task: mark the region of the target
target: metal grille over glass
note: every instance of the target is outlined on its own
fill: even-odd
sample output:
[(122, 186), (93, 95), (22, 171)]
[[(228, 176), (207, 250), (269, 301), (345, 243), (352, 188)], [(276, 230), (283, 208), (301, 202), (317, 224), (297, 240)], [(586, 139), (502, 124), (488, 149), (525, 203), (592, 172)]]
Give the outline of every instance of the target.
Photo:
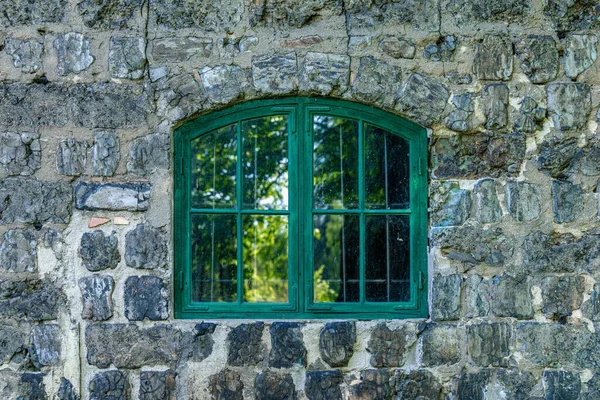
[(247, 103), (191, 121), (177, 130), (175, 140), (175, 227), (176, 317), (197, 318), (209, 315), (218, 318), (246, 318), (250, 316), (269, 318), (342, 317), (368, 319), (426, 316), (426, 172), (422, 161), (426, 158), (426, 134), (422, 128), (396, 116), (350, 102), (308, 98), (292, 98)]

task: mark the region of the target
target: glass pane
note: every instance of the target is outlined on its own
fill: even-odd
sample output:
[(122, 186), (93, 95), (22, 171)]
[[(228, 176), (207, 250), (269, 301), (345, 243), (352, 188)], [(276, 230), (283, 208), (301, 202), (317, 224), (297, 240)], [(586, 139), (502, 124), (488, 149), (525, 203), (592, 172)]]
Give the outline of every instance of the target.
[(409, 144), (405, 139), (379, 128), (367, 124), (365, 131), (365, 190), (365, 203), (367, 208), (376, 209), (405, 209), (410, 207), (409, 200)]
[(329, 215), (313, 215), (313, 257), (314, 302), (356, 302), (360, 301), (359, 282), (360, 239), (359, 216)]
[(366, 279), (365, 286), (366, 301), (374, 302), (404, 302), (410, 300), (410, 234), (409, 215), (365, 215), (366, 231), (365, 272)]
[(192, 301), (199, 302), (235, 302), (237, 297), (237, 257), (236, 234), (236, 215), (192, 215), (191, 219), (192, 231)]
[(237, 136), (236, 123), (216, 130), (192, 141), (191, 146), (192, 191), (191, 198), (192, 206), (198, 208), (236, 208), (236, 174), (237, 152)]
[(288, 143), (287, 116), (270, 116), (242, 122), (243, 158), (244, 192), (244, 209), (288, 209)]
[(313, 174), (314, 196), (314, 209), (354, 209), (358, 207), (358, 121), (326, 116), (314, 116), (313, 122), (314, 138)]
[(243, 252), (244, 274), (244, 302), (288, 302), (288, 216), (244, 215), (243, 220)]

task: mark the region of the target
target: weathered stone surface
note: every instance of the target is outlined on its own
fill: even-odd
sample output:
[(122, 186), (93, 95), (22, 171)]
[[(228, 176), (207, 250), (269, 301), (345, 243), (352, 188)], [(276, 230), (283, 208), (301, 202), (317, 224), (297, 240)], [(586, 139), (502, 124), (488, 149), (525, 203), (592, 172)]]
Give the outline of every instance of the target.
[(375, 368), (386, 367), (397, 367), (404, 365), (406, 348), (408, 344), (407, 336), (407, 332), (405, 328), (390, 330), (385, 323), (379, 323), (372, 331), (367, 347), (368, 352), (371, 354), (370, 363)]
[(14, 67), (20, 68), (22, 72), (31, 74), (37, 72), (42, 66), (42, 62), (41, 58), (43, 50), (43, 44), (34, 39), (23, 40), (12, 38), (7, 38), (4, 43), (6, 52), (12, 57)]
[(510, 80), (513, 70), (513, 46), (508, 36), (492, 35), (486, 35), (480, 44), (476, 45), (475, 50), (475, 54), (473, 64), (473, 73), (481, 80)]
[(247, 73), (243, 69), (236, 65), (219, 65), (214, 67), (205, 67), (200, 70), (200, 74), (202, 85), (207, 96), (212, 102), (225, 104), (242, 97), (249, 85)]
[(145, 211), (148, 207), (148, 201), (150, 196), (151, 184), (144, 182), (112, 183), (84, 182), (79, 182), (75, 189), (75, 208), (84, 210)]
[(0, 26), (5, 27), (24, 25), (34, 25), (52, 23), (59, 23), (63, 21), (67, 7), (67, 0), (19, 0), (17, 1), (2, 1), (2, 7), (4, 11), (0, 17)]
[(519, 319), (531, 319), (533, 316), (533, 311), (532, 298), (530, 290), (530, 283), (526, 280), (521, 280), (508, 276), (501, 276), (492, 278), (491, 297), (491, 310), (494, 315), (500, 317), (513, 317)]
[(371, 57), (361, 57), (358, 72), (353, 84), (353, 97), (366, 103), (379, 104), (390, 107), (394, 104), (395, 95), (400, 88), (402, 77), (400, 68), (392, 66), (385, 62), (377, 60)]
[(545, 83), (554, 80), (558, 74), (559, 64), (559, 55), (554, 38), (551, 36), (535, 36), (531, 35), (521, 39), (516, 44), (516, 52), (519, 59), (521, 69), (529, 78), (534, 83)]
[(573, 222), (578, 218), (582, 211), (583, 207), (584, 194), (581, 186), (569, 182), (553, 181), (552, 184), (552, 192), (554, 216), (554, 221), (557, 223)]
[[(29, 342), (29, 325), (23, 324), (19, 324), (12, 322), (8, 322), (4, 321), (0, 326), (0, 364), (8, 363), (16, 354), (28, 348)], [(2, 393), (0, 387), (0, 394)]]
[(127, 172), (142, 176), (147, 176), (152, 174), (158, 169), (169, 169), (170, 140), (168, 135), (160, 134), (151, 134), (135, 139), (130, 145), (129, 160), (127, 163)]
[(481, 133), (483, 134), (456, 135), (449, 137), (442, 137), (434, 139), (431, 152), (432, 175), (439, 179), (454, 178), (463, 178), (468, 179), (475, 178), (508, 176), (517, 174), (525, 157), (526, 143), (526, 136), (518, 133), (499, 134), (493, 133)]
[(514, 122), (514, 129), (519, 132), (526, 133), (532, 133), (541, 128), (546, 118), (547, 111), (544, 107), (539, 107), (537, 102), (532, 97), (524, 97), (521, 103), (520, 115)]
[(551, 400), (577, 400), (581, 391), (581, 381), (578, 373), (573, 373), (565, 371), (557, 371), (547, 370), (542, 374), (546, 389), (546, 399)]
[(584, 317), (589, 319), (593, 321), (600, 321), (600, 284), (595, 284), (594, 289), (590, 295), (590, 297), (587, 301), (582, 304), (581, 310)]
[(343, 367), (347, 365), (354, 352), (353, 348), (356, 341), (356, 329), (353, 322), (328, 322), (323, 328), (320, 333), (319, 340), (319, 347), (321, 358), (332, 367)]
[(47, 398), (45, 387), (43, 380), (45, 374), (41, 373), (35, 373), (27, 372), (29, 373), (24, 373), (21, 377), (19, 385), (19, 392), (22, 396), (17, 397), (18, 400), (46, 400)]
[(464, 189), (460, 189), (458, 182), (447, 181), (439, 183), (435, 182), (431, 184), (430, 207), (431, 218), (433, 226), (448, 226), (461, 225), (466, 221), (469, 216), (471, 208), (471, 195), (469, 191)]
[(212, 335), (216, 328), (216, 323), (211, 323), (203, 322), (195, 326), (194, 333), (191, 345), (192, 349), (191, 359), (196, 362), (200, 362), (210, 356), (213, 350), (214, 341)]
[(256, 400), (296, 400), (297, 396), (294, 383), (291, 374), (280, 374), (269, 370), (265, 370), (257, 375), (254, 384), (254, 393)]
[(490, 370), (485, 369), (475, 373), (471, 373), (464, 371), (461, 374), (459, 378), (455, 378), (453, 385), (453, 393), (457, 399), (481, 400), (485, 400), (485, 390), (490, 378)]
[(505, 193), (508, 211), (515, 220), (519, 222), (528, 222), (539, 217), (542, 211), (542, 195), (540, 186), (526, 182), (507, 182), (505, 186)]
[(585, 278), (582, 276), (571, 276), (565, 275), (563, 276), (551, 276), (543, 278), (540, 285), (543, 302), (542, 312), (548, 317), (557, 320), (571, 315), (573, 310), (579, 309), (583, 300), (583, 294), (585, 290)]
[(511, 353), (511, 349), (514, 338), (512, 326), (506, 323), (500, 323), (495, 322), (491, 323), (485, 323), (467, 326), (468, 349), (470, 357), (477, 365), (484, 366), (507, 366), (509, 357)]
[(113, 315), (112, 294), (114, 287), (114, 282), (112, 276), (93, 275), (95, 276), (84, 277), (79, 279), (78, 283), (83, 299), (83, 304), (82, 319), (90, 319), (94, 321), (103, 321), (108, 319)]
[(44, 321), (53, 320), (58, 317), (59, 307), (64, 305), (66, 301), (62, 292), (50, 280), (31, 280), (23, 282), (4, 282), (0, 281), (0, 319), (6, 319), (13, 318), (26, 321)]
[(563, 60), (563, 63), (566, 75), (571, 78), (575, 78), (580, 74), (593, 65), (597, 58), (597, 53), (598, 39), (596, 35), (568, 35), (565, 40), (565, 52)]
[(521, 23), (525, 21), (530, 12), (533, 7), (527, 0), (499, 0), (492, 2), (485, 0), (450, 0), (445, 5), (446, 10), (452, 14), (458, 26), (462, 28), (471, 25), (476, 28), (480, 26), (479, 23), (502, 22), (509, 22)]
[(78, 74), (86, 69), (95, 61), (95, 57), (90, 54), (90, 45), (89, 40), (80, 33), (76, 32), (69, 32), (64, 34), (59, 34), (53, 43), (54, 47), (57, 51), (58, 62), (57, 69), (58, 74), (64, 76), (70, 73)]
[(502, 212), (497, 195), (497, 186), (495, 180), (489, 179), (484, 179), (477, 182), (474, 187), (472, 194), (472, 215), (479, 223), (493, 223), (502, 221)]
[(289, 0), (284, 0), (273, 3), (269, 3), (266, 8), (264, 2), (253, 3), (251, 7), (251, 15), (249, 20), (250, 26), (255, 26), (262, 22), (268, 26), (273, 26), (285, 32), (291, 28), (299, 28), (304, 26), (314, 19), (325, 18), (340, 14), (342, 10), (342, 6), (341, 2), (336, 0), (332, 1), (315, 0), (311, 0), (303, 2), (297, 2)]
[(135, 80), (143, 77), (146, 64), (145, 51), (145, 42), (144, 38), (138, 37), (111, 37), (110, 42), (108, 65), (109, 71), (113, 78), (131, 79)]
[(141, 321), (147, 318), (150, 320), (165, 320), (169, 317), (168, 308), (168, 294), (163, 281), (161, 278), (152, 276), (131, 276), (125, 282), (125, 317), (131, 321)]
[(517, 350), (521, 351), (526, 359), (538, 366), (556, 368), (576, 364), (583, 364), (585, 361), (583, 356), (578, 360), (583, 354), (579, 354), (582, 348), (587, 347), (590, 339), (590, 334), (586, 327), (582, 325), (566, 325), (555, 323), (522, 322), (517, 324)]
[(77, 3), (77, 8), (83, 19), (85, 25), (90, 28), (109, 30), (113, 30), (131, 28), (135, 27), (134, 19), (136, 14), (141, 14), (142, 0), (107, 0), (100, 2), (92, 0), (84, 0)]
[(39, 133), (20, 133), (2, 132), (0, 135), (0, 162), (8, 175), (32, 175), (41, 165), (41, 150), (40, 137)]
[(169, 62), (184, 62), (195, 56), (204, 57), (208, 57), (212, 54), (213, 42), (211, 38), (202, 38), (190, 36), (191, 37), (174, 37), (161, 39), (157, 39), (152, 42), (152, 57), (154, 61), (158, 63)]
[(61, 85), (52, 83), (44, 84), (29, 84), (14, 83), (10, 84), (0, 84), (0, 113), (3, 117), (0, 121), (0, 126), (7, 127), (30, 126), (64, 126), (69, 120), (68, 94), (66, 89)]
[(430, 125), (440, 120), (451, 92), (435, 78), (416, 73), (412, 73), (403, 84), (396, 97), (397, 102), (395, 108), (399, 111), (416, 120), (416, 122), (426, 125)]
[(464, 286), (465, 294), (465, 310), (467, 318), (484, 317), (488, 315), (490, 310), (490, 286), (488, 281), (483, 279), (480, 275), (470, 274), (466, 277)]
[(167, 256), (168, 250), (165, 235), (159, 229), (147, 224), (138, 224), (134, 230), (130, 231), (126, 234), (126, 247), (125, 258), (126, 264), (130, 267), (141, 269), (154, 269), (163, 268), (167, 262)]
[(452, 104), (456, 107), (444, 120), (444, 124), (450, 129), (460, 132), (465, 132), (471, 129), (471, 126), (469, 117), (474, 111), (474, 106), (471, 93), (454, 94), (452, 98)]
[(176, 395), (176, 372), (172, 370), (165, 371), (142, 371), (140, 374), (140, 389), (139, 400), (174, 400)]
[(36, 249), (37, 245), (37, 241), (33, 233), (25, 230), (16, 229), (7, 231), (4, 235), (4, 239), (0, 247), (0, 270), (7, 272), (37, 272), (37, 254)]
[(581, 400), (593, 400), (600, 397), (600, 373), (596, 372), (592, 377), (592, 378), (585, 383), (585, 389), (583, 390)]
[(459, 319), (460, 315), (460, 305), (462, 278), (460, 275), (454, 274), (456, 275), (441, 276), (437, 276), (433, 278), (432, 297), (431, 318), (438, 321), (455, 320)]
[(309, 52), (305, 57), (299, 81), (300, 90), (323, 95), (328, 95), (334, 92), (341, 93), (345, 92), (348, 88), (350, 73), (350, 59), (347, 55)]
[(345, 3), (346, 17), (349, 32), (353, 35), (358, 34), (358, 32), (366, 32), (378, 29), (383, 25), (394, 24), (395, 27), (399, 23), (421, 30), (429, 32), (438, 32), (440, 27), (440, 19), (439, 2), (436, 0), (427, 0), (416, 2), (360, 1), (356, 1)]
[(565, 32), (579, 30), (597, 30), (600, 26), (600, 10), (596, 2), (587, 0), (572, 1), (550, 0), (544, 4), (545, 6), (544, 10), (554, 23), (555, 29), (561, 32)]
[(579, 154), (574, 164), (577, 169), (578, 170), (585, 175), (590, 176), (600, 175), (600, 136), (593, 136)]
[(228, 364), (234, 366), (243, 366), (256, 365), (263, 360), (264, 346), (262, 341), (262, 337), (264, 326), (264, 322), (256, 322), (252, 324), (241, 324), (234, 328), (228, 333), (227, 340), (229, 344), (228, 359)]
[(338, 371), (308, 371), (306, 375), (305, 391), (306, 395), (309, 400), (343, 400), (342, 393), (340, 389), (340, 385), (343, 381), (343, 375)]
[(448, 35), (438, 38), (437, 43), (431, 43), (426, 45), (424, 51), (424, 57), (432, 61), (445, 61), (443, 62), (451, 61), (452, 56), (456, 48), (456, 39), (454, 35)]
[(94, 133), (94, 144), (92, 148), (92, 159), (93, 175), (98, 176), (111, 176), (115, 173), (119, 160), (119, 140), (117, 134), (113, 131), (102, 131)]
[(152, 0), (150, 3), (150, 8), (154, 18), (160, 27), (177, 30), (183, 28), (200, 28), (207, 31), (213, 31), (223, 33), (232, 32), (236, 25), (241, 21), (244, 9), (244, 3), (240, 0), (227, 0), (216, 2), (210, 1), (198, 3), (194, 2), (182, 4), (177, 7), (173, 7), (173, 3), (168, 0)]
[(142, 328), (132, 324), (105, 324), (97, 323), (88, 325), (85, 332), (85, 339), (87, 347), (87, 359), (89, 364), (102, 368), (106, 368), (112, 363), (118, 368), (139, 368), (143, 366), (170, 365), (177, 363), (181, 349), (181, 332), (177, 329), (167, 325), (155, 325), (149, 328)]
[(538, 158), (538, 169), (554, 178), (563, 179), (570, 173), (581, 152), (577, 144), (577, 138), (568, 138), (562, 139), (554, 137), (546, 140), (540, 145), (540, 154)]
[(407, 40), (394, 37), (385, 37), (380, 41), (379, 46), (379, 50), (393, 58), (400, 59), (398, 58), (413, 59), (416, 51), (415, 45)]
[(394, 391), (395, 398), (399, 399), (414, 400), (437, 400), (441, 397), (442, 387), (436, 376), (424, 369), (418, 370), (405, 371), (398, 369), (395, 373), (394, 377), (390, 379), (392, 387)]
[(424, 331), (421, 335), (422, 365), (428, 367), (447, 365), (458, 363), (462, 357), (461, 350), (464, 346), (464, 339), (459, 336), (459, 332), (455, 325), (436, 324), (431, 323), (426, 326)]
[(209, 381), (209, 386), (212, 397), (216, 399), (239, 400), (243, 400), (243, 390), (244, 386), (239, 373), (235, 371), (225, 369), (214, 375), (210, 376)]
[(69, 93), (70, 99), (71, 119), (75, 125), (90, 128), (117, 129), (138, 127), (146, 123), (147, 116), (151, 110), (148, 94), (144, 92), (142, 85), (130, 85), (110, 83), (97, 83), (89, 85), (75, 85), (71, 87)]
[(290, 368), (295, 365), (306, 366), (307, 358), (307, 352), (303, 340), (303, 336), (301, 330), (302, 325), (294, 322), (275, 322), (270, 326), (271, 346), (271, 350), (269, 354), (269, 366), (277, 368)]
[(84, 141), (79, 141), (72, 138), (67, 139), (61, 140), (56, 156), (56, 165), (58, 173), (63, 175), (76, 176), (82, 175), (85, 171), (87, 156), (88, 143)]
[(368, 369), (361, 372), (361, 382), (355, 385), (350, 386), (350, 398), (360, 400), (384, 400), (389, 398), (392, 393), (392, 389), (390, 386), (390, 371), (383, 369)]
[(106, 237), (100, 229), (92, 232), (83, 233), (79, 250), (79, 254), (86, 268), (90, 271), (94, 272), (103, 270), (108, 268), (113, 269), (117, 266), (121, 258), (118, 248), (118, 239), (114, 231)]
[(590, 85), (583, 83), (556, 83), (546, 85), (548, 110), (552, 115), (554, 126), (557, 130), (565, 131), (581, 129), (586, 125), (588, 117), (591, 111), (591, 98)]
[(127, 374), (123, 371), (114, 370), (110, 371), (107, 371), (96, 374), (89, 384), (89, 400), (102, 400), (106, 399), (125, 400), (129, 398), (129, 386), (127, 380)]
[(289, 93), (295, 90), (297, 86), (297, 77), (298, 71), (296, 53), (290, 53), (286, 54), (278, 54), (255, 57), (252, 60), (252, 78), (255, 88), (262, 93), (277, 95)]
[(34, 363), (37, 367), (44, 366), (54, 366), (60, 363), (61, 346), (60, 327), (54, 324), (41, 324), (32, 327), (31, 336), (31, 342), (30, 355)]
[(61, 377), (60, 382), (61, 382), (58, 390), (57, 395), (58, 399), (63, 400), (79, 400), (80, 398), (70, 381), (63, 377)]
[(486, 129), (496, 130), (505, 128), (508, 123), (508, 110), (509, 90), (506, 84), (498, 83), (486, 85), (483, 89), (482, 99), (484, 106), (484, 113), (486, 117)]

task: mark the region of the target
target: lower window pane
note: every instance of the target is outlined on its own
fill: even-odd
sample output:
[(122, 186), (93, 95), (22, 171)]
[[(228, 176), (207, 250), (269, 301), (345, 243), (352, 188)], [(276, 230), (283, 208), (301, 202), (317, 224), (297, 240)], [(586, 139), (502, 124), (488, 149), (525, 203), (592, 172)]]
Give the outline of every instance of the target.
[(313, 215), (313, 266), (314, 302), (358, 302), (360, 298), (359, 279), (360, 242), (359, 217), (347, 215)]
[(410, 300), (410, 217), (406, 215), (367, 215), (365, 219), (366, 227), (365, 277), (366, 275), (365, 290), (366, 300), (372, 302), (405, 302)]
[(237, 298), (237, 259), (236, 236), (236, 215), (194, 215), (191, 217), (192, 233), (192, 302), (234, 302)]
[(277, 215), (243, 215), (243, 253), (244, 275), (244, 302), (288, 302), (288, 217)]

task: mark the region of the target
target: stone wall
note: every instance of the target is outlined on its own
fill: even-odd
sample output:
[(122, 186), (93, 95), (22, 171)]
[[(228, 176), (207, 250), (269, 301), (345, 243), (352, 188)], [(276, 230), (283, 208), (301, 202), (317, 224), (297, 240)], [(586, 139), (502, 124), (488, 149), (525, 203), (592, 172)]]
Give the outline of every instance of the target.
[[(597, 58), (600, 6), (596, 0), (204, 0), (0, 0), (0, 236), (0, 399), (345, 399), (600, 399), (600, 256), (598, 182), (600, 175), (600, 62)], [(396, 113), (430, 128), (430, 319), (382, 321), (178, 321), (173, 319), (171, 138), (174, 128), (197, 115), (251, 99), (294, 94), (338, 97), (366, 103)]]

